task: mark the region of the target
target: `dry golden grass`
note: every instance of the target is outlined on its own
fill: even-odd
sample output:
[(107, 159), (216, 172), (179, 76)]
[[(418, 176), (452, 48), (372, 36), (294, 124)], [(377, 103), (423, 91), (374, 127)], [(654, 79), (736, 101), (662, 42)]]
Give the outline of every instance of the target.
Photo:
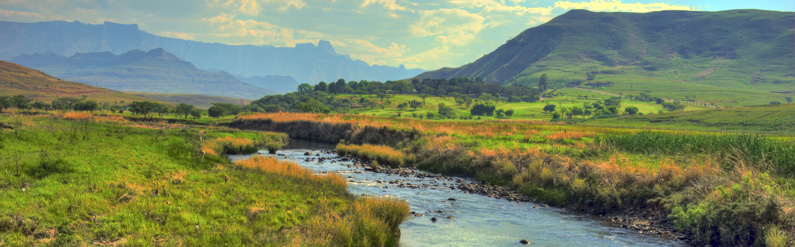
[(77, 112), (74, 111), (70, 112), (66, 112), (61, 115), (64, 119), (75, 120), (89, 120), (93, 119), (93, 114), (86, 112)]
[(344, 190), (347, 186), (347, 181), (339, 175), (335, 173), (330, 173), (323, 175), (315, 175), (309, 170), (302, 167), (295, 162), (279, 161), (278, 159), (270, 157), (254, 156), (252, 158), (235, 162), (235, 164), (242, 168), (280, 175), (303, 179), (314, 182), (328, 183), (336, 188)]
[(580, 140), (585, 137), (594, 137), (596, 133), (592, 132), (588, 132), (570, 131), (564, 131), (560, 132), (557, 132), (549, 134), (544, 137), (545, 139), (550, 140), (559, 141), (564, 139), (573, 140)]
[(364, 145), (355, 145), (337, 144), (336, 150), (343, 155), (352, 155), (370, 160), (374, 160), (383, 165), (388, 165), (394, 167), (400, 167), (405, 163), (407, 158), (405, 154), (388, 146), (380, 145), (362, 144)]

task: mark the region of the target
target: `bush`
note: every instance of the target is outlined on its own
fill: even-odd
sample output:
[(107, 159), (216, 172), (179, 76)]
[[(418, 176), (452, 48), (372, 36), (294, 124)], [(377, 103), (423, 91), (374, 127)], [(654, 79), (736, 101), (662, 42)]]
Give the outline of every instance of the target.
[(741, 180), (727, 187), (720, 185), (703, 200), (697, 204), (691, 204), (684, 207), (680, 206), (674, 207), (669, 217), (679, 230), (691, 233), (697, 245), (728, 246), (749, 246), (763, 244), (765, 229), (769, 224), (779, 222), (780, 206), (776, 197), (775, 184), (766, 173), (755, 175), (749, 172), (742, 176)]

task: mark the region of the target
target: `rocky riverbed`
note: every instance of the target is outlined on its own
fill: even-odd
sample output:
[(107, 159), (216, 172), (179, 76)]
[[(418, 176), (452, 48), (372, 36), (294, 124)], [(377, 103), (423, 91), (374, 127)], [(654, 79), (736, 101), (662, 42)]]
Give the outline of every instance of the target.
[[(685, 246), (682, 242), (658, 233), (663, 231), (653, 228), (653, 223), (644, 224), (644, 218), (609, 216), (597, 217), (567, 209), (561, 209), (533, 202), (531, 198), (504, 187), (486, 185), (469, 179), (434, 174), (406, 168), (372, 168), (368, 163), (353, 157), (341, 157), (331, 150), (290, 149), (277, 152), (275, 157), (296, 162), (319, 173), (338, 173), (347, 179), (351, 193), (381, 196), (396, 196), (409, 202), (412, 210), (410, 219), (401, 225), (401, 246), (522, 246), (521, 240), (527, 241), (529, 245), (545, 246)], [(266, 151), (259, 155), (271, 156)]]

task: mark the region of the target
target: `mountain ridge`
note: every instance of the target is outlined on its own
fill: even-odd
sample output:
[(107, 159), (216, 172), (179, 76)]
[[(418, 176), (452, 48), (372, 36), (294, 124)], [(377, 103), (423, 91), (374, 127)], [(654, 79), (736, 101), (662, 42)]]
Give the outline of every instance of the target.
[[(426, 72), (416, 77), (437, 79), (464, 76), (473, 78), (479, 77), (488, 82), (507, 84), (535, 85), (542, 74), (549, 74), (551, 86), (559, 87), (573, 81), (615, 83), (604, 89), (616, 92), (640, 93), (646, 91), (657, 91), (666, 85), (658, 83), (650, 87), (632, 83), (658, 79), (674, 83), (696, 84), (713, 87), (762, 92), (795, 92), (795, 68), (792, 64), (792, 58), (795, 53), (795, 30), (792, 25), (795, 12), (785, 12), (758, 10), (733, 10), (713, 12), (685, 11), (662, 11), (646, 13), (594, 12), (583, 10), (572, 10), (541, 25), (525, 30), (493, 51), (467, 65)], [(671, 85), (663, 90), (672, 91)]]
[(134, 50), (118, 55), (114, 55), (110, 52), (86, 53), (77, 53), (70, 57), (66, 57), (51, 53), (43, 54), (39, 53), (31, 55), (25, 54), (16, 57), (10, 61), (26, 66), (32, 67), (65, 79), (82, 82), (115, 90), (140, 92), (161, 93), (196, 94), (249, 99), (256, 99), (268, 94), (274, 94), (274, 91), (254, 86), (243, 82), (226, 72), (211, 72), (198, 69), (191, 63), (183, 60), (161, 48), (157, 48), (149, 51)]
[(293, 47), (256, 46), (252, 45), (231, 45), (184, 40), (154, 35), (140, 30), (137, 24), (122, 24), (107, 22), (100, 25), (86, 24), (79, 22), (52, 21), (48, 22), (27, 23), (0, 21), (0, 29), (5, 30), (0, 35), (0, 59), (9, 59), (24, 53), (34, 53), (51, 52), (64, 56), (70, 56), (78, 52), (101, 52), (108, 51), (114, 54), (120, 54), (134, 49), (149, 50), (156, 48), (163, 48), (184, 60), (189, 61), (202, 69), (226, 71), (233, 74), (247, 77), (272, 75), (291, 76), (299, 81), (313, 83), (321, 81), (334, 81), (340, 78), (351, 80), (376, 80), (381, 81), (401, 79), (411, 77), (424, 71), (420, 69), (405, 69), (405, 67), (393, 67), (368, 64), (364, 61), (351, 59), (348, 55), (337, 54), (330, 42), (322, 40), (317, 45), (310, 43), (297, 44)]

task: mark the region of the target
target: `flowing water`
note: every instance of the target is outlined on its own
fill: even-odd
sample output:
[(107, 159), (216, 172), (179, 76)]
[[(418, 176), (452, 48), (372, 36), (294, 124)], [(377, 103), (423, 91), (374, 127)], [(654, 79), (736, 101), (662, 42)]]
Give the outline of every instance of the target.
[[(532, 246), (687, 246), (682, 242), (638, 233), (634, 231), (614, 226), (591, 216), (526, 202), (520, 203), (462, 192), (451, 188), (453, 181), (442, 178), (421, 178), (414, 176), (404, 177), (397, 175), (370, 172), (356, 167), (349, 161), (342, 161), (338, 155), (324, 152), (334, 147), (326, 144), (294, 141), (283, 150), (278, 151), (276, 155), (268, 155), (266, 151), (255, 154), (275, 157), (295, 162), (316, 172), (336, 172), (348, 179), (350, 193), (380, 196), (395, 196), (409, 202), (412, 211), (417, 212), (401, 225), (400, 246), (523, 246), (519, 242), (522, 238), (530, 241)], [(399, 184), (423, 185), (423, 188), (412, 188), (397, 186)], [(230, 157), (233, 160), (248, 158), (252, 155), (239, 155)], [(436, 222), (431, 221), (433, 217), (438, 218)], [(304, 155), (311, 151), (311, 156)]]

